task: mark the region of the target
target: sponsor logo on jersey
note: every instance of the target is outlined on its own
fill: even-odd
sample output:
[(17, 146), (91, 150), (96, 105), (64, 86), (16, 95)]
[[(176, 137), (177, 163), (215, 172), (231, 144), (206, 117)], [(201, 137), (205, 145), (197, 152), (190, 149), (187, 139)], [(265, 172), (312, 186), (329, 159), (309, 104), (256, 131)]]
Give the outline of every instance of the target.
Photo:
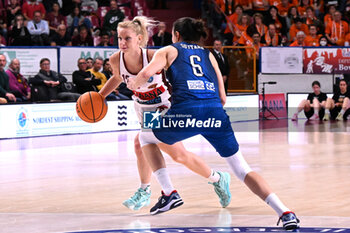
[(134, 95), (140, 99), (143, 100), (150, 100), (155, 98), (159, 96), (163, 93), (165, 92), (165, 90), (164, 86), (161, 86), (159, 87), (147, 92), (142, 92), (134, 91)]
[(157, 97), (148, 101), (140, 101), (139, 99), (135, 100), (140, 104), (150, 105), (157, 104), (161, 103), (162, 99), (161, 101), (161, 97)]
[(187, 82), (189, 90), (207, 90), (215, 92), (215, 87), (214, 83), (206, 81), (198, 80), (188, 80)]

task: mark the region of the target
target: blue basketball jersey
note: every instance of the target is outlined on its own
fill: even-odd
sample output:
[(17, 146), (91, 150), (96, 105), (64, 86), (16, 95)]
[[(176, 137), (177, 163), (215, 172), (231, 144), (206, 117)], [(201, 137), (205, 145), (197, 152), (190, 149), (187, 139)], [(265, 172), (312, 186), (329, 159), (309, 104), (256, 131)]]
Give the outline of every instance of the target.
[(198, 45), (184, 42), (180, 42), (178, 43), (172, 44), (178, 51), (178, 55), (167, 71), (167, 77), (172, 86), (172, 104), (173, 104), (189, 100), (201, 100), (210, 99), (220, 101), (217, 76), (209, 58), (210, 51)]

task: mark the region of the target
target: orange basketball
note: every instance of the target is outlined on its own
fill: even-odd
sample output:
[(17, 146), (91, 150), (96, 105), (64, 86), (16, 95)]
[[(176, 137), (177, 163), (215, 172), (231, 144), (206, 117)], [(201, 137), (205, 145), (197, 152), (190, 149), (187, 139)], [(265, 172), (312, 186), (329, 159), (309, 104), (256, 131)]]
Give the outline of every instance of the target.
[(84, 121), (90, 123), (98, 122), (104, 118), (107, 112), (108, 108), (107, 103), (103, 97), (103, 96), (96, 92), (87, 92), (83, 94), (82, 94), (77, 101), (76, 106), (76, 111), (79, 117)]

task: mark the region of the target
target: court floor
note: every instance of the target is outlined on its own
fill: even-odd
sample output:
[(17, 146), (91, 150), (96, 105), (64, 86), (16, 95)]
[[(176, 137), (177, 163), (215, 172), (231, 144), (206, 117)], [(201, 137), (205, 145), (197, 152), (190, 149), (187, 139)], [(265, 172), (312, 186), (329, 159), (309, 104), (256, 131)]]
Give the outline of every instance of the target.
[[(275, 228), (278, 218), (269, 206), (251, 193), (237, 178), (232, 175), (231, 183), (232, 201), (226, 209), (221, 208), (217, 197), (207, 180), (193, 173), (165, 156), (173, 183), (185, 202), (183, 206), (161, 215), (149, 216), (149, 209), (157, 200), (160, 194), (160, 187), (153, 177), (152, 182), (152, 197), (151, 206), (136, 212), (127, 209), (121, 203), (137, 190), (139, 182), (133, 146), (133, 139), (138, 131), (116, 132), (0, 140), (0, 232), (9, 233), (19, 232), (24, 233), (77, 232), (91, 231), (110, 232), (123, 229), (143, 229), (146, 233), (158, 228), (227, 227), (233, 231), (278, 231), (282, 228)], [(338, 122), (314, 123), (301, 120), (296, 123), (286, 120), (271, 120), (262, 122), (244, 122), (232, 124), (243, 154), (253, 169), (261, 174), (269, 183), (285, 204), (297, 214), (301, 221), (301, 233), (304, 228), (311, 232), (350, 232), (350, 201), (350, 122)], [(186, 148), (202, 157), (214, 170), (229, 171), (228, 165), (202, 137), (195, 137), (185, 141)], [(189, 232), (210, 232), (203, 230), (193, 230)], [(162, 232), (184, 232), (163, 230)], [(239, 227), (260, 227), (243, 229)]]

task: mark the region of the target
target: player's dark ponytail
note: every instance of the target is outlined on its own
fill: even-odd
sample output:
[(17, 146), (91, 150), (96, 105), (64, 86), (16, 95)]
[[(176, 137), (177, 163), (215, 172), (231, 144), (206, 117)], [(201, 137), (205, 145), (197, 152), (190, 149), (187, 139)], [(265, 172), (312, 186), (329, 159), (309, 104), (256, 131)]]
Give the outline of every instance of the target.
[(174, 22), (173, 30), (179, 32), (180, 35), (183, 41), (192, 42), (197, 42), (202, 38), (206, 38), (208, 34), (207, 33), (204, 23), (202, 20), (198, 20), (188, 17), (184, 17), (179, 19)]

